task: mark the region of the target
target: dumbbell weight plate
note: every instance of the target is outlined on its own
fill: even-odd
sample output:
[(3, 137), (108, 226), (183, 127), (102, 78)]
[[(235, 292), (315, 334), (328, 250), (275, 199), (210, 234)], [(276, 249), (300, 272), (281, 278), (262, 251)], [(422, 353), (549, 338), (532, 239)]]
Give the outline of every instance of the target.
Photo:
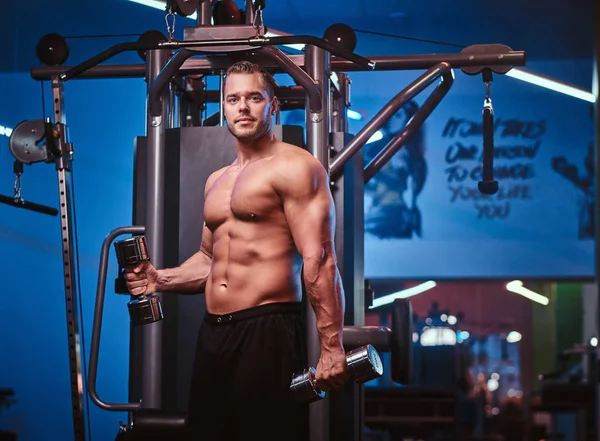
[(142, 261), (149, 260), (149, 256), (145, 236), (137, 236), (131, 238), (115, 242), (114, 245), (119, 265), (124, 268), (130, 265), (134, 265)]
[(316, 383), (316, 369), (312, 368), (306, 369), (300, 374), (294, 375), (290, 386), (290, 390), (296, 401), (304, 403), (311, 403), (324, 398), (325, 392), (319, 389)]
[(372, 345), (364, 345), (366, 346), (349, 351), (346, 356), (348, 367), (355, 382), (360, 383), (364, 383), (381, 376), (383, 372), (383, 365), (380, 357), (378, 353)]
[(162, 320), (163, 316), (161, 304), (158, 296), (154, 295), (146, 297), (141, 297), (133, 300), (128, 303), (128, 307), (131, 321), (136, 326), (147, 324)]

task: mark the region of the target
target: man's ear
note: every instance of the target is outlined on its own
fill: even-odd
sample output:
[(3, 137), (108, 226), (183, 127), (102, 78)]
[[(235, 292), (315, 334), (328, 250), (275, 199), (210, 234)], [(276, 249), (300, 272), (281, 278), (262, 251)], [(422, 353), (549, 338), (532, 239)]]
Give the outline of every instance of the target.
[(275, 115), (279, 109), (279, 103), (277, 97), (273, 97), (271, 104), (272, 107), (271, 112), (272, 115)]

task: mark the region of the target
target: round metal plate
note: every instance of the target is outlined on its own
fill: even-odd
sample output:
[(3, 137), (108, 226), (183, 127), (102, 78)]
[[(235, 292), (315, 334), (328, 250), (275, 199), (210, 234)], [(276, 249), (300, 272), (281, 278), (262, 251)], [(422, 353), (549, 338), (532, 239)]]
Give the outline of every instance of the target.
[(368, 345), (368, 357), (372, 365), (375, 372), (380, 376), (383, 374), (383, 365), (379, 354), (376, 350), (372, 345)]
[(16, 159), (25, 164), (30, 165), (37, 162), (48, 160), (48, 152), (45, 147), (45, 143), (41, 143), (44, 137), (45, 130), (44, 121), (40, 119), (32, 121), (24, 121), (20, 123), (14, 128), (9, 140), (9, 148), (12, 154)]

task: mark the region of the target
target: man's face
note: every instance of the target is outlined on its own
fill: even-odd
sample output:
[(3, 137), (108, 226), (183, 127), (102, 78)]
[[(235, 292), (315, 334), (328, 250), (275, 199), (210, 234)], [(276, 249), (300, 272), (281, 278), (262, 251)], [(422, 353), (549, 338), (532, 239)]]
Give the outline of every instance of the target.
[(272, 116), (276, 109), (276, 98), (271, 99), (263, 82), (262, 77), (258, 72), (251, 74), (231, 74), (227, 76), (224, 94), (225, 99), (224, 106), (225, 117), (229, 131), (240, 141), (250, 141), (258, 139), (270, 130), (272, 126)]

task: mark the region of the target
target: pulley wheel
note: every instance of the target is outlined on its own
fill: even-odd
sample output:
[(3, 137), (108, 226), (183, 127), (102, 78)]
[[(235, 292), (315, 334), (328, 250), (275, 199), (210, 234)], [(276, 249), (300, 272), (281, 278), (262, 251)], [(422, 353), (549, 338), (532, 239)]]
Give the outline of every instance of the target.
[[(513, 50), (508, 46), (500, 44), (477, 44), (466, 47), (461, 50), (461, 54), (478, 55), (484, 55), (492, 53), (508, 54)], [(494, 65), (492, 66), (469, 66), (461, 67), (461, 69), (465, 74), (472, 75), (476, 75), (482, 72), (485, 68), (489, 68), (493, 72), (497, 74), (504, 74), (511, 70), (513, 66)]]
[(196, 12), (199, 4), (199, 0), (169, 0), (169, 3), (172, 8), (174, 12), (181, 16), (185, 16), (186, 17), (191, 15)]
[(335, 23), (328, 27), (325, 32), (323, 38), (332, 44), (352, 52), (355, 50), (357, 43), (357, 39), (355, 31), (349, 26), (343, 23)]
[(48, 66), (52, 66), (61, 65), (65, 63), (69, 56), (70, 50), (65, 38), (58, 34), (54, 33), (50, 33), (43, 36), (39, 41), (36, 48), (36, 55), (41, 62)]
[(24, 121), (18, 124), (13, 130), (9, 139), (9, 148), (12, 154), (16, 159), (25, 164), (30, 165), (34, 163), (48, 160), (49, 156), (48, 152), (43, 142), (45, 135), (45, 127), (44, 120)]
[[(167, 41), (167, 37), (161, 32), (157, 30), (149, 30), (142, 34), (138, 39), (138, 43), (146, 45), (152, 45), (157, 44), (160, 42)], [(143, 61), (146, 61), (146, 49), (139, 49), (137, 52), (140, 57)]]

